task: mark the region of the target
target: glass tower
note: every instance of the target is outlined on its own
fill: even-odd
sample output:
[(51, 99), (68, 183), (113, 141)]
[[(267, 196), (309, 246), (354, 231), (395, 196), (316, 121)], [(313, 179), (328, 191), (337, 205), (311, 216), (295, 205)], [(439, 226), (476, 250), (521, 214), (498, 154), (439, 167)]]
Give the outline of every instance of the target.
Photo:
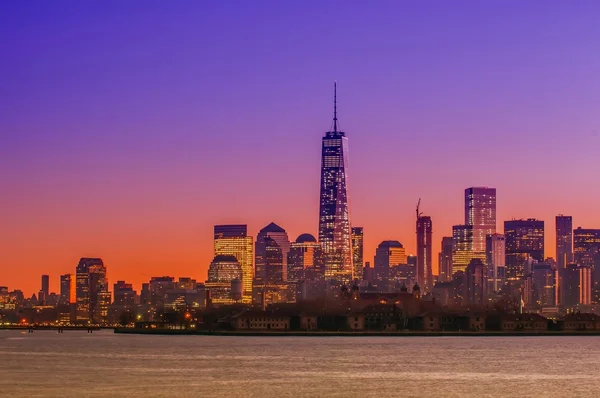
[(544, 259), (544, 221), (533, 219), (527, 219), (525, 220), (515, 220), (505, 221), (504, 225), (505, 245), (505, 255), (506, 277), (508, 281), (516, 281), (527, 275), (528, 265), (531, 261), (536, 260), (541, 263)]
[(557, 215), (556, 218), (556, 252), (558, 268), (562, 270), (569, 264), (573, 262), (573, 235), (572, 216)]
[(472, 251), (477, 252), (484, 253), (486, 249), (486, 235), (496, 233), (496, 189), (485, 187), (470, 187), (465, 190), (465, 225), (472, 226), (473, 237), (472, 246)]
[(432, 261), (432, 222), (430, 216), (419, 216), (416, 223), (417, 231), (417, 280), (422, 290), (426, 292), (430, 290), (433, 286)]
[(338, 131), (337, 122), (337, 114), (335, 86), (334, 87), (334, 111), (333, 130), (326, 133), (322, 140), (322, 154), (320, 196), (319, 227), (319, 242), (322, 246), (325, 262), (325, 278), (348, 284), (353, 280), (353, 265), (350, 221), (349, 217), (347, 183), (348, 157), (348, 140), (344, 132)]
[(362, 279), (362, 276), (364, 264), (364, 259), (363, 255), (364, 251), (363, 246), (364, 235), (363, 231), (363, 227), (352, 227), (352, 244), (353, 258), (354, 278), (360, 280)]
[(214, 255), (231, 255), (235, 257), (239, 263), (242, 269), (243, 303), (252, 303), (252, 297), (253, 263), (253, 238), (247, 235), (247, 225), (216, 225), (214, 228)]

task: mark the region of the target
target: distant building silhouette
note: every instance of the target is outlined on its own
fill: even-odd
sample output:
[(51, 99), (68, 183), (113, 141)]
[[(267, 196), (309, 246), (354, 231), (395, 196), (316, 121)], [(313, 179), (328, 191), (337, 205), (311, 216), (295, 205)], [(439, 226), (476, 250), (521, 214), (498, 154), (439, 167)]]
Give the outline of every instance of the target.
[(337, 105), (334, 91), (334, 111), (333, 130), (326, 133), (322, 140), (322, 150), (319, 222), (319, 242), (322, 246), (325, 260), (325, 277), (347, 284), (353, 280), (353, 266), (351, 232), (348, 204), (347, 176), (348, 170), (348, 139), (343, 132), (338, 130), (337, 115)]
[(416, 225), (417, 235), (417, 282), (420, 287), (422, 292), (428, 292), (432, 289), (433, 285), (432, 260), (432, 222), (430, 216), (418, 216)]
[(591, 304), (592, 291), (592, 270), (590, 266), (586, 265), (568, 264), (566, 268), (561, 271), (562, 304), (564, 308), (571, 309), (575, 308), (581, 305), (587, 305)]
[(374, 261), (374, 284), (381, 290), (386, 291), (389, 285), (390, 275), (390, 270), (392, 267), (407, 263), (407, 259), (406, 252), (401, 242), (388, 240), (380, 243), (376, 250)]
[(472, 259), (466, 270), (466, 303), (472, 305), (477, 305), (481, 306), (485, 305), (487, 298), (487, 288), (488, 284), (487, 277), (487, 266), (479, 259)]

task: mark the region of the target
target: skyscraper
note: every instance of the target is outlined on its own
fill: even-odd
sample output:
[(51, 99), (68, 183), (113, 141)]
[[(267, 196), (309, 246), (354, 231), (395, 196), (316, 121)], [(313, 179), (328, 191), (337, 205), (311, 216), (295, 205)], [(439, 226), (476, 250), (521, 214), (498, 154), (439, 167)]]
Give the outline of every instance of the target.
[(81, 258), (76, 268), (76, 321), (79, 323), (85, 323), (100, 324), (105, 322), (108, 314), (108, 307), (112, 298), (108, 288), (108, 280), (105, 266), (100, 258)]
[(364, 264), (364, 260), (363, 255), (364, 251), (363, 246), (363, 227), (352, 227), (352, 246), (353, 260), (354, 278), (362, 281), (362, 276)]
[(467, 225), (457, 225), (452, 227), (453, 231), (452, 273), (456, 273), (458, 271), (466, 271), (466, 268), (473, 258), (485, 258), (484, 252), (473, 252), (473, 226)]
[(577, 264), (592, 266), (600, 266), (600, 264), (595, 264), (594, 260), (600, 252), (600, 229), (584, 229), (579, 227), (573, 231), (573, 248), (574, 260)]
[(286, 231), (275, 223), (271, 223), (259, 231), (255, 244), (255, 277), (257, 281), (266, 282), (280, 282), (287, 281), (288, 259), (288, 253), (290, 249), (290, 243)]
[(70, 303), (71, 291), (71, 274), (65, 274), (60, 276), (60, 303), (63, 304), (68, 304)]
[(573, 235), (572, 216), (557, 215), (556, 218), (556, 252), (558, 269), (564, 269), (568, 263), (569, 264), (573, 262)]
[(416, 226), (417, 236), (417, 280), (422, 291), (427, 292), (433, 287), (432, 260), (432, 222), (430, 216), (424, 216), (418, 215)]
[(41, 278), (41, 290), (44, 294), (46, 298), (48, 297), (50, 293), (49, 288), (49, 275), (42, 275)]
[(288, 254), (288, 281), (293, 282), (297, 282), (303, 280), (310, 280), (322, 277), (322, 263), (321, 248), (314, 237), (310, 234), (306, 233), (299, 235), (295, 242), (291, 244), (290, 250)]
[(486, 246), (486, 235), (496, 233), (496, 189), (485, 187), (473, 187), (465, 189), (465, 225), (473, 226), (473, 242), (472, 251), (481, 253), (485, 252)]
[(487, 298), (487, 288), (488, 284), (487, 279), (487, 268), (481, 259), (475, 258), (469, 264), (466, 269), (466, 300), (467, 304), (478, 305), (485, 305)]
[(494, 233), (486, 236), (486, 259), (488, 280), (491, 286), (489, 286), (491, 291), (496, 291), (500, 290), (502, 281), (505, 273), (505, 238), (503, 234)]
[(347, 183), (348, 161), (348, 140), (344, 132), (338, 130), (337, 115), (336, 86), (334, 86), (334, 109), (333, 130), (326, 133), (322, 140), (322, 154), (320, 194), (319, 231), (319, 242), (322, 246), (325, 260), (325, 277), (348, 284), (353, 278), (353, 264), (350, 221), (349, 217)]
[(544, 221), (533, 219), (527, 219), (504, 221), (505, 249), (506, 279), (511, 282), (519, 280), (527, 274), (528, 266), (532, 260), (536, 260), (541, 263), (544, 259)]
[(247, 225), (216, 225), (214, 228), (214, 255), (231, 255), (235, 257), (239, 263), (242, 269), (243, 303), (252, 303), (252, 282), (254, 274), (253, 269), (253, 240), (251, 236), (247, 236)]
[(205, 284), (205, 288), (210, 292), (210, 297), (213, 304), (230, 304), (234, 303), (233, 291), (234, 281), (241, 279), (243, 284), (243, 271), (241, 266), (237, 259), (234, 255), (216, 255), (213, 259), (209, 267), (208, 274), (208, 278)]
[(382, 241), (376, 250), (374, 261), (374, 274), (375, 284), (380, 288), (386, 288), (388, 284), (390, 276), (390, 268), (396, 266), (407, 263), (406, 251), (401, 243), (397, 241)]
[(560, 283), (562, 294), (561, 304), (567, 308), (577, 307), (579, 305), (587, 305), (591, 304), (592, 276), (592, 271), (590, 266), (586, 265), (568, 264), (565, 269), (560, 271), (561, 277), (561, 283)]
[(439, 281), (443, 282), (447, 282), (451, 281), (452, 277), (452, 261), (453, 241), (453, 237), (443, 237), (441, 243), (441, 251), (439, 255)]

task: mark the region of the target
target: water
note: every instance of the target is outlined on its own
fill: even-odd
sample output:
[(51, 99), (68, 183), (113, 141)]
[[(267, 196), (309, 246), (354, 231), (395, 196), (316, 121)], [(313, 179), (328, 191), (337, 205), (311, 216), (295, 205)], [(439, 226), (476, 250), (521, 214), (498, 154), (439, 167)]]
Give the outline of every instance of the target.
[(264, 397), (330, 396), (334, 397), (433, 396), (446, 397), (477, 396), (537, 397), (592, 396), (600, 394), (600, 337), (585, 336), (579, 337), (253, 337), (116, 335), (109, 331), (93, 332), (66, 331), (62, 334), (49, 331), (37, 331), (32, 334), (19, 331), (0, 331), (0, 392), (2, 396), (35, 397), (191, 396)]

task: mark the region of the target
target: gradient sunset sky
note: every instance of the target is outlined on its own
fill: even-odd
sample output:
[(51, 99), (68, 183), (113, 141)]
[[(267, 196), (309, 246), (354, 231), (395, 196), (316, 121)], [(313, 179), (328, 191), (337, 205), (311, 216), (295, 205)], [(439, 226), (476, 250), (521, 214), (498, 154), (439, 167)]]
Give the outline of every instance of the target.
[(102, 257), (107, 265), (110, 284), (124, 279), (138, 288), (153, 275), (189, 276), (203, 282), (212, 256), (212, 230), (215, 223), (246, 223), (252, 235), (272, 221), (284, 227), (292, 240), (305, 231), (317, 235), (321, 136), (331, 127), (333, 81), (338, 81), (338, 118), (350, 144), (349, 194), (352, 224), (365, 228), (365, 260), (371, 261), (377, 244), (384, 239), (400, 240), (410, 253), (415, 251), (415, 204), (422, 197), (421, 211), (433, 218), (436, 257), (441, 237), (451, 235), (451, 225), (463, 223), (463, 191), (468, 186), (490, 186), (498, 189), (498, 231), (506, 219), (535, 217), (546, 221), (546, 256), (554, 256), (554, 216), (560, 213), (572, 215), (576, 226), (600, 229), (600, 134), (600, 2), (596, 1), (236, 1), (106, 1), (102, 2), (50, 1), (6, 1), (0, 8), (0, 284), (29, 294), (39, 291), (41, 273), (51, 274), (51, 290), (58, 291), (58, 275), (73, 272), (80, 256)]

